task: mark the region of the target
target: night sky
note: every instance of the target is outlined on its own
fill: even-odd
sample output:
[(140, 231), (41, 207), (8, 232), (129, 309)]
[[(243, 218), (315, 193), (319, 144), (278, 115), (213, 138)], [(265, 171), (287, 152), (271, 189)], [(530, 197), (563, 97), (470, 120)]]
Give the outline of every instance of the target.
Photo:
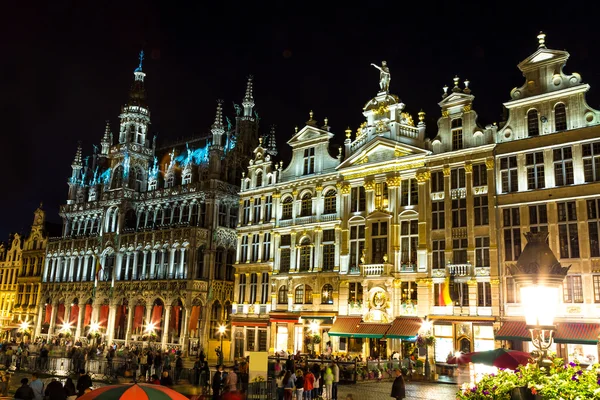
[[(361, 7), (334, 9), (304, 2), (299, 5), (283, 1), (267, 7), (265, 2), (196, 2), (189, 6), (179, 1), (167, 1), (157, 4), (130, 2), (53, 1), (48, 5), (5, 7), (0, 24), (0, 45), (2, 49), (0, 106), (2, 121), (0, 166), (2, 170), (0, 241), (8, 239), (9, 232), (28, 232), (35, 209), (42, 200), (49, 219), (59, 222), (58, 206), (66, 202), (68, 179), (78, 140), (82, 140), (85, 153), (91, 154), (93, 144), (99, 144), (107, 119), (117, 133), (120, 106), (125, 103), (140, 49), (148, 54), (144, 63), (148, 101), (152, 114), (151, 133), (158, 133), (158, 143), (207, 132), (213, 120), (217, 99), (225, 99), (225, 109), (230, 117), (234, 114), (232, 102), (241, 103), (248, 74), (255, 77), (254, 94), (263, 134), (275, 123), (282, 160), (286, 163), (289, 149), (285, 142), (292, 136), (295, 126), (303, 127), (311, 109), (320, 125), (326, 116), (339, 144), (344, 140), (344, 131), (349, 125), (354, 132), (363, 119), (362, 106), (377, 93), (379, 72), (369, 65), (386, 60), (391, 70), (391, 91), (400, 97), (414, 117), (421, 108), (427, 112), (428, 136), (435, 137), (443, 84), (451, 86), (453, 77), (468, 78), (476, 99), (474, 105), (482, 125), (502, 121), (502, 102), (509, 100), (510, 90), (524, 81), (516, 65), (537, 49), (537, 32), (545, 31), (548, 48), (568, 50), (572, 57), (564, 72), (579, 72), (592, 87), (587, 103), (600, 109), (600, 77), (597, 52), (598, 24), (592, 13), (566, 3), (555, 9), (552, 2), (503, 4), (495, 7), (480, 1), (474, 8), (458, 1), (437, 5), (420, 2), (363, 2)], [(208, 5), (218, 3), (222, 8)]]

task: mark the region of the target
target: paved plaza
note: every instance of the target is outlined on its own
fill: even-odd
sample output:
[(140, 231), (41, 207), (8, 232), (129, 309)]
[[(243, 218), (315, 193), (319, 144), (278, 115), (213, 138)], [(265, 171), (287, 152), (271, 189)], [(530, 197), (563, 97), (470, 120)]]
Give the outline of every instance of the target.
[[(434, 400), (452, 400), (456, 398), (456, 393), (458, 389), (457, 385), (435, 383), (409, 382), (406, 385), (406, 399)], [(391, 386), (392, 382), (382, 382), (380, 383), (360, 383), (352, 385), (341, 385), (339, 389), (338, 400), (345, 400), (346, 394), (352, 394), (354, 400), (390, 400)]]

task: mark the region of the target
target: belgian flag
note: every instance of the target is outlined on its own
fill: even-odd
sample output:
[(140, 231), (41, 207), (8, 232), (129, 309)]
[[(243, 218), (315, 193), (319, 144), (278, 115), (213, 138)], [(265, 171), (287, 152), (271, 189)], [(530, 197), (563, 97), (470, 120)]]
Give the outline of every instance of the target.
[(451, 286), (453, 286), (453, 282), (451, 282), (451, 277), (447, 276), (444, 283), (442, 283), (442, 289), (439, 294), (439, 303), (441, 306), (445, 306), (452, 305), (453, 301), (450, 292), (451, 294)]

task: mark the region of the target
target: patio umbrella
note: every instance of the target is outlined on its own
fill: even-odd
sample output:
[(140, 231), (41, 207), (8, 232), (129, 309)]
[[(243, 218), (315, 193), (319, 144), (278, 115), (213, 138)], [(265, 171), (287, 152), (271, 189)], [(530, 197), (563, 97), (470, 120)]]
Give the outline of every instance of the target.
[(189, 400), (187, 397), (167, 387), (153, 384), (125, 384), (123, 385), (113, 385), (101, 387), (90, 392), (77, 399), (79, 400), (129, 400)]
[(449, 364), (456, 364), (477, 363), (502, 368), (515, 369), (520, 365), (525, 365), (533, 361), (532, 356), (528, 353), (520, 351), (519, 351), (500, 348), (492, 350), (468, 353), (447, 360)]

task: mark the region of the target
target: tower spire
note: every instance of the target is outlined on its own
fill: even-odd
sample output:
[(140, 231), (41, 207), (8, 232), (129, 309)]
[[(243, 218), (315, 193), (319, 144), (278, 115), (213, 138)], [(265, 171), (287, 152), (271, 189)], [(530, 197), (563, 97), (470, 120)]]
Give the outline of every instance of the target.
[(211, 128), (211, 130), (213, 137), (212, 145), (222, 147), (222, 135), (224, 134), (225, 130), (223, 122), (223, 117), (222, 108), (223, 100), (219, 99), (217, 102), (217, 106), (215, 118), (214, 122)]
[(244, 117), (251, 117), (253, 108), (255, 104), (253, 97), (253, 77), (251, 74), (248, 78), (247, 86), (245, 96), (243, 100), (242, 105), (244, 109)]
[(144, 79), (146, 75), (143, 71), (142, 68), (144, 57), (144, 53), (142, 49), (139, 54), (139, 62), (138, 66), (134, 71), (134, 82), (131, 89), (130, 94), (130, 99), (129, 106), (140, 106), (145, 107), (145, 94)]
[(101, 141), (101, 155), (108, 155), (110, 144), (110, 121), (106, 119), (105, 131), (103, 137)]
[(270, 131), (270, 132), (263, 141), (263, 143), (268, 154), (275, 156), (279, 153), (278, 152), (276, 145), (275, 128), (277, 127), (274, 125), (272, 125)]
[(78, 167), (81, 168), (83, 164), (82, 163), (82, 149), (81, 140), (80, 142), (79, 140), (78, 145), (72, 166), (74, 168)]

